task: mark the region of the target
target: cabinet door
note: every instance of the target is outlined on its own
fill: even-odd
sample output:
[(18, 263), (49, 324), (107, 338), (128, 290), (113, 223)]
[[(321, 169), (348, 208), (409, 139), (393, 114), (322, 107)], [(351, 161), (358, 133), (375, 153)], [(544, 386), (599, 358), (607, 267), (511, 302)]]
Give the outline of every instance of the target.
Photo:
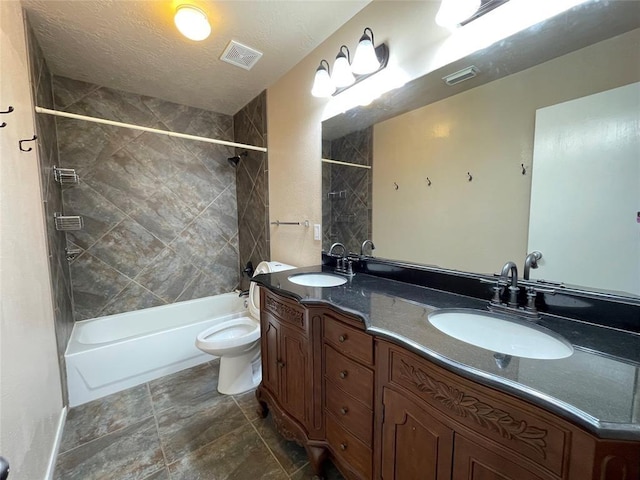
[(450, 480), (453, 443), (453, 431), (428, 413), (428, 406), (419, 404), (393, 390), (385, 388), (383, 394), (384, 416), (382, 428), (382, 460), (381, 467), (383, 480)]
[(262, 382), (274, 395), (280, 395), (279, 385), (280, 367), (281, 362), (280, 357), (280, 351), (279, 347), (280, 335), (279, 331), (280, 327), (278, 321), (266, 314), (263, 314), (263, 323), (262, 352)]
[(282, 403), (288, 413), (306, 426), (308, 422), (307, 408), (310, 408), (311, 401), (310, 394), (310, 386), (311, 366), (309, 361), (308, 342), (307, 338), (298, 332), (281, 325), (280, 330), (280, 344), (281, 394)]
[(453, 480), (544, 480), (556, 477), (539, 476), (524, 468), (521, 464), (515, 463), (505, 458), (494, 451), (479, 445), (460, 435), (456, 434), (455, 439), (453, 473)]

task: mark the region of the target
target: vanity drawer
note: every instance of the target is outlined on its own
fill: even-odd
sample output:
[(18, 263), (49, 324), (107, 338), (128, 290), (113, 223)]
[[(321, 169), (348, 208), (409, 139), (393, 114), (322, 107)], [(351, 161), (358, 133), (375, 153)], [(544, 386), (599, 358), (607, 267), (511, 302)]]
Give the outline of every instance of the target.
[(359, 401), (353, 398), (344, 392), (330, 381), (325, 379), (325, 411), (330, 412), (341, 426), (355, 435), (365, 444), (370, 447), (372, 443), (373, 417), (373, 413), (371, 409), (367, 408)]
[(326, 344), (324, 346), (324, 373), (326, 378), (336, 384), (345, 392), (362, 402), (367, 408), (372, 409), (373, 401), (373, 396), (374, 376), (373, 371), (365, 367), (341, 354), (330, 346)]
[(406, 391), (411, 392), (431, 407), (440, 411), (453, 420), (546, 468), (551, 473), (563, 477), (565, 451), (570, 447), (571, 432), (554, 418), (534, 406), (455, 376), (419, 357), (411, 353), (391, 348), (390, 353), (390, 368), (388, 372), (388, 383), (402, 387)]
[(353, 435), (340, 426), (331, 414), (326, 415), (326, 432), (327, 440), (338, 460), (347, 464), (364, 479), (372, 479), (372, 450)]
[(345, 324), (329, 315), (324, 315), (324, 338), (325, 342), (329, 343), (337, 350), (345, 355), (369, 365), (373, 365), (373, 338), (368, 334)]
[(282, 297), (274, 295), (264, 288), (261, 288), (261, 301), (263, 306), (263, 310), (273, 315), (283, 322), (291, 326), (296, 327), (307, 333), (307, 319), (306, 310), (298, 304), (292, 301), (286, 300)]

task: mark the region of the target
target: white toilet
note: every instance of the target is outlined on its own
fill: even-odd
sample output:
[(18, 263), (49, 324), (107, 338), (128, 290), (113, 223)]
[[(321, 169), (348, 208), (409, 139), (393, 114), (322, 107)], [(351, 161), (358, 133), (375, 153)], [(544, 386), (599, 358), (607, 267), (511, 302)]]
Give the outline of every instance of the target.
[[(200, 350), (220, 358), (219, 376), (217, 389), (220, 393), (229, 395), (242, 393), (257, 387), (262, 378), (260, 352), (260, 294), (258, 285), (252, 281), (250, 285), (248, 301), (249, 316), (232, 319), (214, 326), (200, 333), (196, 339), (196, 345)], [(261, 262), (255, 270), (254, 275), (292, 269), (297, 267), (277, 262)]]

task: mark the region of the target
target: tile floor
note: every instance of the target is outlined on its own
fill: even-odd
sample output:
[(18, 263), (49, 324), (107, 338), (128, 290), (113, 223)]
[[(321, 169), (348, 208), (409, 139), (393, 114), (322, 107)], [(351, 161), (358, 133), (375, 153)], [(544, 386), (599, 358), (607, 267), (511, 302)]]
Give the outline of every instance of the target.
[[(262, 420), (256, 413), (257, 402), (253, 391), (235, 396), (222, 396), (217, 391), (218, 360), (152, 381), (69, 410), (54, 474), (56, 480), (92, 480), (96, 479), (131, 480), (253, 480), (258, 479), (281, 480), (300, 480), (314, 478), (304, 450), (293, 442), (286, 441), (277, 433), (270, 415)], [(327, 464), (326, 475), (327, 480), (343, 480), (333, 465)]]

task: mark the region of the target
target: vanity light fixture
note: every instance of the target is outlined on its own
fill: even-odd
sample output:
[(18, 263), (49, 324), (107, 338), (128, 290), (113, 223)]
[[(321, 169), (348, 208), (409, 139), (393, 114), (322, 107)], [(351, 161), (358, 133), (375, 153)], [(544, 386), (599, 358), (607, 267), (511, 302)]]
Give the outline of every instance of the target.
[(435, 18), (437, 24), (443, 27), (450, 28), (454, 28), (477, 12), (481, 5), (481, 0), (442, 0), (440, 8)]
[(174, 22), (178, 30), (187, 38), (196, 41), (201, 41), (207, 38), (211, 32), (211, 28), (207, 16), (203, 10), (191, 5), (178, 5), (174, 18)]
[(333, 66), (333, 73), (331, 77), (335, 86), (339, 88), (350, 86), (355, 83), (355, 78), (352, 72), (352, 68), (350, 62), (350, 53), (348, 47), (342, 44)]
[(333, 67), (333, 74), (330, 74), (328, 62), (323, 59), (316, 71), (311, 94), (317, 97), (328, 97), (338, 94), (352, 86), (385, 68), (388, 61), (389, 53), (387, 45), (383, 43), (376, 47), (374, 46), (373, 31), (367, 26), (357, 46), (353, 61), (350, 64), (350, 52), (346, 45), (341, 46)]
[(329, 66), (327, 61), (323, 59), (316, 71), (314, 82), (311, 92), (314, 97), (330, 97), (335, 92), (336, 88), (331, 78), (329, 71)]
[(366, 27), (363, 34), (360, 39), (355, 52), (353, 63), (351, 67), (354, 74), (362, 75), (371, 74), (377, 71), (380, 67), (381, 63), (376, 53), (373, 41), (374, 36), (372, 30), (368, 27)]

